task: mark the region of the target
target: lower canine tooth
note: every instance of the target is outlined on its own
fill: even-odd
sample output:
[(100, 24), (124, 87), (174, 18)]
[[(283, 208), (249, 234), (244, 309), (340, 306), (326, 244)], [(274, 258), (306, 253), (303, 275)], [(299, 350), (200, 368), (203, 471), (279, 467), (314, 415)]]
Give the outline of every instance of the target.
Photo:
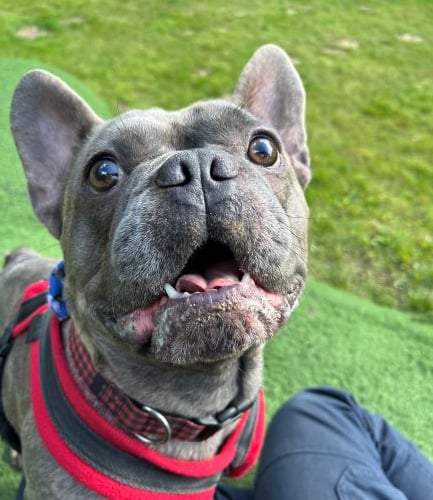
[(249, 282), (251, 278), (249, 274), (250, 273), (245, 273), (242, 277), (241, 279), (241, 283), (247, 283)]
[(164, 288), (168, 297), (171, 299), (176, 299), (181, 298), (185, 295), (176, 290), (173, 286), (167, 283), (167, 284), (164, 285)]

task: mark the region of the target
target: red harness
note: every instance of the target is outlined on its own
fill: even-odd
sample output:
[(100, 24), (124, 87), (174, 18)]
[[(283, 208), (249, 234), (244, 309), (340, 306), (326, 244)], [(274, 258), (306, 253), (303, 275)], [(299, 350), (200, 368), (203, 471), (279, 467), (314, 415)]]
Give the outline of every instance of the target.
[[(174, 459), (149, 447), (102, 416), (86, 398), (70, 372), (66, 359), (59, 321), (48, 309), (45, 303), (13, 327), (12, 334), (14, 338), (29, 330), (30, 325), (38, 324), (38, 335), (31, 345), (30, 389), (35, 422), (42, 441), (55, 460), (69, 475), (95, 493), (109, 499), (198, 500), (209, 500), (213, 498), (217, 482), (223, 474), (233, 477), (239, 477), (246, 473), (258, 458), (264, 436), (264, 396), (262, 390), (254, 406), (242, 414), (235, 429), (215, 456), (207, 460), (199, 461)], [(47, 290), (47, 281), (33, 283), (26, 290), (23, 297), (24, 302)]]

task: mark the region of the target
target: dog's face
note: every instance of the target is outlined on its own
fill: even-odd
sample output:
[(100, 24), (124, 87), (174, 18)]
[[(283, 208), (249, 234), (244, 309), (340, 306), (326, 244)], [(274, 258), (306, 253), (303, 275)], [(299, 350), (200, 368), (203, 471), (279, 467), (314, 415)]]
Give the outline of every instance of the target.
[(300, 80), (285, 53), (270, 45), (259, 50), (244, 70), (235, 93), (235, 104), (221, 100), (201, 102), (174, 113), (155, 109), (129, 112), (103, 123), (82, 100), (60, 81), (45, 72), (32, 72), (23, 79), (16, 92), (12, 109), (13, 133), (26, 170), (32, 202), (38, 216), (61, 242), (65, 258), (69, 307), (80, 330), (114, 339), (121, 348), (133, 349), (149, 359), (172, 364), (188, 364), (215, 361), (239, 355), (263, 343), (278, 331), (296, 304), (306, 276), (306, 249), (307, 209), (302, 190), (310, 179), (304, 128), (304, 95)]

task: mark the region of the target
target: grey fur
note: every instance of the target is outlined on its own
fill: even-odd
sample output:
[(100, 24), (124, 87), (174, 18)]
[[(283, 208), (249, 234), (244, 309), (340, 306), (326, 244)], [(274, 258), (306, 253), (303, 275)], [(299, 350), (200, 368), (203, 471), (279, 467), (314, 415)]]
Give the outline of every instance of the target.
[[(38, 217), (60, 241), (66, 265), (66, 294), (73, 321), (98, 370), (143, 404), (192, 417), (209, 417), (233, 400), (251, 400), (261, 384), (262, 346), (286, 322), (306, 277), (308, 211), (303, 192), (310, 178), (304, 121), (305, 95), (300, 78), (286, 54), (280, 48), (268, 45), (258, 50), (244, 69), (234, 95), (234, 103), (219, 100), (199, 102), (179, 111), (169, 112), (158, 109), (130, 111), (104, 123), (82, 99), (57, 78), (40, 70), (25, 75), (15, 91), (11, 114), (12, 130), (28, 181), (31, 201)], [(23, 440), (23, 465), (28, 483), (26, 493), (27, 499), (95, 498), (60, 469), (43, 447), (35, 428), (29, 403), (27, 369), (28, 347), (19, 338), (9, 358), (3, 387), (6, 413)], [(193, 299), (183, 300), (155, 315), (150, 339), (143, 340), (137, 333), (135, 312), (160, 299), (166, 282), (173, 284), (191, 255), (210, 238), (231, 249), (241, 272), (248, 272), (261, 289), (243, 286), (227, 299), (195, 308)], [(6, 324), (26, 283), (46, 276), (53, 263), (24, 250), (10, 257), (0, 277), (0, 325)], [(116, 158), (123, 171), (116, 188), (108, 192), (96, 194), (88, 186), (88, 167), (101, 152)], [(202, 443), (168, 442), (158, 450), (185, 459), (207, 459), (215, 453), (228, 432), (227, 428)], [(277, 163), (269, 168), (255, 163), (246, 155), (252, 135), (267, 133), (281, 144)], [(279, 294), (275, 302), (268, 300), (262, 288)], [(69, 323), (63, 325), (64, 338), (68, 335)]]

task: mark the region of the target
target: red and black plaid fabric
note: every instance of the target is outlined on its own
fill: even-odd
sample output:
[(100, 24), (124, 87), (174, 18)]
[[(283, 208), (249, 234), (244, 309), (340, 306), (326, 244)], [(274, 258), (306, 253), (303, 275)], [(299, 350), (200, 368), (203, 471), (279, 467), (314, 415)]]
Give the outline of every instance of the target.
[[(68, 342), (74, 367), (82, 382), (95, 396), (97, 403), (110, 413), (113, 418), (113, 424), (132, 435), (138, 434), (153, 439), (163, 438), (166, 432), (160, 421), (142, 409), (126, 394), (117, 386), (95, 371), (88, 353), (80, 340), (76, 330), (72, 329)], [(218, 428), (212, 428), (182, 417), (164, 414), (171, 427), (171, 438), (177, 440), (192, 441), (209, 438)]]

